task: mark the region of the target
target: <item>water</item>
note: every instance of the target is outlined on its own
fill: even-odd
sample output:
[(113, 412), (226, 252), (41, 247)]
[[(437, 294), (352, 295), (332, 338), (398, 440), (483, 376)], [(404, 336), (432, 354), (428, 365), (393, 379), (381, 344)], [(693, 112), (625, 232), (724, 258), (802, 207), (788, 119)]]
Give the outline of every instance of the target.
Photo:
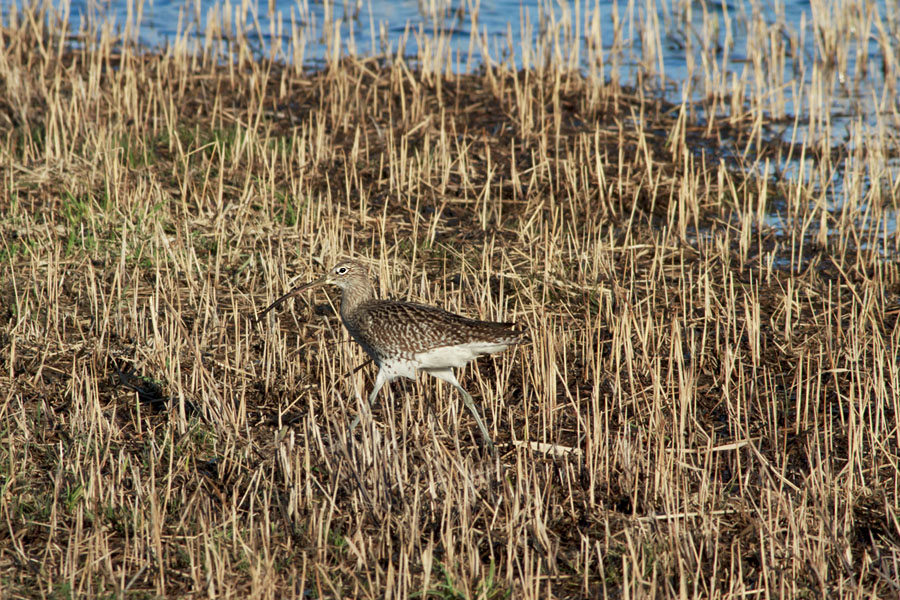
[[(765, 73), (765, 81), (751, 91), (771, 96), (764, 112), (788, 125), (764, 133), (764, 140), (842, 143), (850, 150), (865, 143), (869, 133), (896, 130), (884, 105), (894, 102), (894, 70), (882, 68), (898, 55), (896, 40), (900, 38), (900, 10), (886, 0), (871, 3), (812, 0), (592, 0), (581, 3), (533, 0), (432, 0), (313, 2), (309, 0), (270, 0), (266, 3), (165, 0), (67, 0), (53, 0), (68, 13), (73, 33), (83, 40), (103, 22), (112, 23), (113, 30), (145, 46), (159, 49), (181, 42), (199, 51), (211, 44), (204, 36), (210, 23), (221, 29), (226, 51), (229, 38), (248, 41), (258, 57), (270, 57), (315, 70), (336, 54), (396, 56), (399, 51), (414, 58), (428, 39), (443, 39), (452, 69), (459, 72), (475, 71), (487, 61), (520, 68), (551, 61), (553, 56), (574, 57), (566, 66), (600, 74), (603, 79), (654, 87), (669, 102), (691, 106), (692, 118), (702, 123), (708, 118), (705, 100), (727, 88), (735, 77), (754, 85), (754, 70)], [(810, 172), (796, 158), (771, 166), (767, 175), (809, 183)], [(843, 180), (813, 182), (828, 189), (833, 211), (840, 210)], [(897, 160), (889, 159), (885, 165), (886, 178), (866, 185), (892, 185), (897, 179)], [(818, 88), (829, 104), (810, 108), (807, 99)], [(721, 157), (741, 156), (743, 148), (728, 148), (729, 140), (724, 138)], [(838, 45), (830, 35), (847, 41), (844, 53), (833, 52)], [(888, 215), (888, 233), (896, 232), (897, 215)], [(767, 223), (778, 228), (782, 215), (772, 214)], [(827, 113), (827, 127), (809, 115)], [(860, 16), (858, 4), (870, 12)], [(0, 0), (4, 14), (9, 1)]]
[[(810, 58), (820, 53), (815, 30), (816, 17), (830, 14), (828, 9), (813, 11), (810, 0), (765, 0), (750, 2), (738, 0), (685, 1), (659, 0), (640, 1), (594, 0), (579, 2), (528, 0), (427, 0), (409, 1), (347, 0), (340, 2), (297, 0), (270, 0), (266, 3), (169, 0), (70, 0), (70, 21), (76, 31), (90, 23), (109, 19), (120, 32), (140, 14), (140, 26), (135, 39), (148, 47), (162, 47), (173, 42), (186, 29), (200, 41), (210, 19), (229, 22), (234, 35), (241, 34), (257, 44), (260, 55), (273, 55), (290, 62), (295, 59), (289, 42), (292, 19), (307, 39), (301, 61), (314, 66), (325, 60), (329, 50), (327, 40), (337, 31), (344, 53), (378, 54), (403, 44), (407, 55), (414, 55), (417, 48), (415, 33), (449, 32), (451, 49), (463, 55), (469, 55), (473, 29), (470, 15), (477, 15), (477, 30), (487, 41), (485, 46), (494, 60), (510, 56), (522, 68), (522, 39), (532, 45), (553, 23), (567, 25), (585, 59), (587, 42), (600, 42), (605, 55), (625, 53), (625, 69), (636, 69), (646, 48), (639, 34), (642, 21), (655, 20), (664, 34), (656, 67), (665, 73), (667, 87), (677, 88), (696, 74), (690, 65), (702, 60), (702, 47), (731, 48), (726, 68), (738, 71), (745, 67), (747, 39), (757, 34), (755, 20), (785, 25), (785, 36), (794, 31), (802, 37), (802, 54)], [(889, 10), (885, 0), (878, 0), (873, 6), (896, 23), (896, 9)], [(858, 51), (875, 56), (880, 52), (874, 37)], [(789, 64), (784, 71), (795, 77), (803, 65)], [(855, 52), (845, 70), (854, 72), (857, 58)], [(533, 27), (523, 31), (522, 23), (526, 18)], [(589, 22), (596, 12), (596, 28)], [(730, 22), (734, 32), (729, 32), (725, 20)], [(484, 61), (480, 47), (475, 54)]]
[[(886, 0), (869, 1), (867, 11), (877, 11), (888, 30), (884, 33), (840, 4), (854, 5), (863, 3), (799, 0), (587, 0), (572, 3), (561, 0), (345, 0), (341, 1), (271, 0), (267, 2), (178, 0), (52, 0), (67, 12), (74, 32), (96, 31), (97, 24), (109, 21), (115, 30), (147, 47), (162, 48), (184, 38), (202, 49), (208, 24), (218, 25), (229, 38), (244, 38), (258, 54), (311, 68), (321, 67), (333, 53), (392, 56), (400, 49), (406, 56), (415, 56), (423, 39), (443, 34), (456, 71), (470, 71), (487, 61), (506, 62), (518, 68), (535, 66), (542, 56), (576, 56), (575, 68), (599, 67), (604, 79), (614, 78), (627, 85), (640, 81), (654, 85), (670, 102), (699, 101), (727, 86), (730, 75), (747, 73), (760, 49), (771, 45), (785, 47), (784, 64), (761, 65), (781, 81), (767, 81), (772, 90), (784, 89), (771, 117), (800, 114), (806, 109), (796, 105), (794, 86), (810, 83), (811, 64), (826, 62), (830, 56), (828, 34), (850, 18), (844, 37), (853, 38), (846, 58), (835, 63), (838, 102), (831, 110), (837, 115), (872, 114), (871, 98), (880, 96), (886, 82), (878, 63), (885, 60), (884, 38), (894, 42), (900, 34), (900, 10)], [(293, 32), (304, 41), (299, 47), (291, 43)], [(648, 29), (660, 32), (659, 36), (647, 35)], [(11, 0), (0, 0), (1, 8)]]
[[(654, 86), (670, 103), (699, 102), (727, 87), (730, 76), (744, 76), (755, 67), (752, 57), (767, 56), (769, 45), (784, 48), (783, 55), (761, 66), (774, 80), (765, 82), (774, 95), (770, 117), (802, 115), (808, 108), (797, 105), (797, 87), (810, 84), (812, 65), (830, 59), (828, 34), (848, 18), (852, 20), (840, 35), (852, 39), (845, 59), (837, 60), (832, 112), (838, 118), (833, 137), (848, 137), (849, 115), (876, 115), (873, 99), (882, 97), (886, 82), (879, 63), (897, 56), (884, 57), (883, 38), (895, 41), (900, 35), (900, 10), (885, 0), (867, 3), (869, 12), (877, 11), (888, 30), (883, 32), (830, 0), (587, 0), (572, 3), (561, 0), (346, 0), (342, 1), (270, 0), (266, 3), (187, 0), (53, 0), (59, 5), (67, 1), (73, 31), (95, 31), (98, 23), (111, 21), (114, 29), (145, 46), (161, 49), (182, 37), (202, 49), (208, 24), (212, 21), (231, 38), (244, 38), (260, 57), (269, 57), (310, 68), (320, 68), (333, 53), (392, 56), (401, 49), (406, 56), (416, 56), (423, 39), (444, 34), (454, 71), (471, 71), (488, 60), (526, 69), (553, 55), (576, 57), (572, 68), (598, 70), (603, 79)], [(304, 42), (298, 47), (290, 42), (295, 31)], [(645, 33), (649, 30), (661, 32), (658, 37)], [(789, 141), (790, 128), (785, 128), (785, 141)]]

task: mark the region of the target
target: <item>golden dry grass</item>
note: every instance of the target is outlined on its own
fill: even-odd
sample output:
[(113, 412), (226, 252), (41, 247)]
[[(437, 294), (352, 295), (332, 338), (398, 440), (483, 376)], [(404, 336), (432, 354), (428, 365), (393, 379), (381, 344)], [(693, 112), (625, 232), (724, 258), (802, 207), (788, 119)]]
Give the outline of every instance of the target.
[[(562, 22), (555, 46), (542, 37), (526, 70), (498, 64), (457, 75), (441, 40), (423, 43), (418, 59), (343, 57), (311, 72), (258, 58), (238, 39), (228, 55), (189, 52), (184, 40), (164, 52), (147, 52), (106, 34), (76, 50), (40, 6), (6, 17), (0, 47), (0, 497), (0, 582), (3, 597), (163, 596), (364, 598), (803, 597), (897, 597), (900, 557), (898, 511), (900, 417), (897, 114), (887, 92), (877, 113), (852, 119), (847, 140), (830, 138), (831, 109), (840, 99), (827, 84), (849, 74), (834, 68), (860, 38), (840, 38), (838, 23), (857, 17), (883, 49), (884, 81), (896, 82), (895, 17), (856, 11), (817, 22), (822, 40), (813, 79), (790, 93), (807, 98), (805, 117), (787, 120), (781, 58), (794, 47), (754, 13), (745, 17), (771, 44), (750, 47), (747, 72), (729, 77), (714, 61), (705, 65), (703, 108), (667, 105), (647, 90), (620, 88), (607, 61), (576, 72)], [(367, 259), (383, 295), (431, 303), (474, 317), (515, 320), (530, 329), (533, 343), (471, 365), (461, 380), (479, 401), (501, 453), (492, 459), (455, 392), (430, 380), (394, 385), (352, 440), (345, 430), (374, 378), (333, 314), (334, 293), (317, 292), (253, 326), (252, 316), (296, 281), (313, 277), (342, 255)], [(659, 23), (646, 22), (644, 68), (652, 71)], [(790, 144), (766, 134), (779, 126), (794, 134)], [(795, 170), (768, 176), (767, 163)]]

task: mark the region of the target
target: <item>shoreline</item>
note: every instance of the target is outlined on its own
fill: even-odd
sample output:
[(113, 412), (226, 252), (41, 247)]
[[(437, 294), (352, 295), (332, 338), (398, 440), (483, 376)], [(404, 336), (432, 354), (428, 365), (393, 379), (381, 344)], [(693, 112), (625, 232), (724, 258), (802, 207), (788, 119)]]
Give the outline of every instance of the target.
[[(488, 68), (469, 74), (347, 57), (311, 75), (248, 60), (239, 48), (230, 66), (177, 52), (143, 54), (102, 41), (81, 51), (68, 50), (34, 20), (4, 34), (0, 52), (0, 442), (0, 506), (8, 543), (0, 545), (0, 575), (5, 596), (131, 596), (596, 598), (604, 596), (821, 595), (849, 590), (876, 596), (896, 591), (900, 532), (896, 531), (900, 288), (896, 141), (888, 113), (879, 131), (856, 126), (851, 141), (829, 136), (766, 141), (768, 90), (721, 95), (733, 113), (706, 123), (644, 90), (561, 69), (511, 70)], [(533, 342), (461, 369), (459, 381), (475, 398), (499, 452), (495, 459), (480, 448), (477, 428), (454, 389), (421, 381), (386, 385), (368, 423), (347, 436), (376, 372), (340, 327), (336, 293), (320, 291), (287, 303), (261, 325), (251, 322), (260, 309), (342, 257), (362, 258), (381, 297), (433, 305), (474, 319), (521, 322)], [(827, 116), (810, 116), (809, 129), (828, 133)], [(798, 178), (766, 166), (796, 163)], [(838, 204), (831, 201), (836, 172), (842, 173)]]

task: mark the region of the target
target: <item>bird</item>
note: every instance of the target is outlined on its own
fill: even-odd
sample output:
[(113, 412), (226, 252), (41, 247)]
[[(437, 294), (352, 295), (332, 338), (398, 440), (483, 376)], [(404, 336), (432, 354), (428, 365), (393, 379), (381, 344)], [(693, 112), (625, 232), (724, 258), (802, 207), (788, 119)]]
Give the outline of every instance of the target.
[[(325, 275), (314, 281), (295, 287), (267, 307), (256, 319), (257, 324), (272, 310), (288, 299), (320, 286), (333, 285), (341, 289), (340, 315), (346, 330), (378, 367), (373, 389), (367, 398), (370, 407), (384, 385), (399, 377), (415, 379), (418, 371), (422, 371), (450, 384), (460, 392), (478, 427), (487, 446), (494, 451), (493, 442), (472, 397), (459, 383), (452, 369), (463, 367), (480, 356), (500, 352), (513, 345), (528, 341), (527, 331), (512, 323), (470, 319), (433, 306), (401, 301), (378, 299), (365, 266), (357, 260), (347, 259), (336, 263)], [(351, 432), (360, 420), (357, 416), (350, 428)]]

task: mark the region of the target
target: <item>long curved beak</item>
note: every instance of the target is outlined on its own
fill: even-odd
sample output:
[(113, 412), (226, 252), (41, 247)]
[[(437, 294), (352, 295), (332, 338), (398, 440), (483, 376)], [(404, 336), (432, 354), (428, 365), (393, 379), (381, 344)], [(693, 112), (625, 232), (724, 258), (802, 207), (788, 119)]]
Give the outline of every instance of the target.
[(254, 324), (258, 323), (272, 310), (290, 298), (297, 296), (310, 289), (321, 286), (327, 283), (327, 275), (314, 281), (294, 288), (276, 300), (260, 313), (259, 314), (254, 321)]

